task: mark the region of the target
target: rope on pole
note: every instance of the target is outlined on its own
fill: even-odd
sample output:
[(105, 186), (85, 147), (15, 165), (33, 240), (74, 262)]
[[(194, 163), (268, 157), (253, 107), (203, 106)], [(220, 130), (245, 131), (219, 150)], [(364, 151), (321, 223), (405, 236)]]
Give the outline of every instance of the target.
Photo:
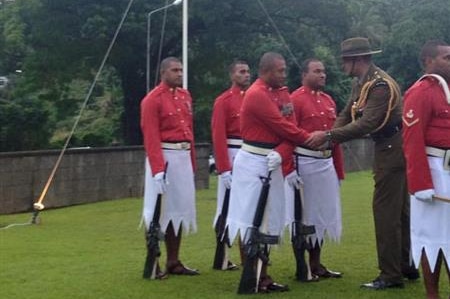
[(43, 202), (54, 177), (63, 157), (66, 150), (72, 137), (90, 98), (106, 62), (109, 56), (113, 46), (121, 29), (130, 9), (132, 4), (133, 4), (134, 0), (130, 0), (126, 8), (124, 13), (111, 41), (93, 81), (77, 116), (70, 133), (67, 138), (61, 151), (56, 162), (46, 183), (40, 195), (38, 200), (33, 205), (34, 212), (30, 223), (36, 224), (37, 218), (39, 214), (45, 207)]

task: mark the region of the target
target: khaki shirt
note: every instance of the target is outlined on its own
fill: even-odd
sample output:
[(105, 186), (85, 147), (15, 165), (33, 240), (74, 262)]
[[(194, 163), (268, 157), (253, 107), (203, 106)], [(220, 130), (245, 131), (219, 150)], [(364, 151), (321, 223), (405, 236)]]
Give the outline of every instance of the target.
[[(346, 106), (341, 112), (338, 117), (331, 132), (333, 141), (340, 143), (353, 139), (362, 137), (373, 132), (382, 124), (385, 118), (389, 103), (390, 95), (390, 91), (386, 79), (390, 80), (399, 91), (397, 83), (385, 72), (373, 64), (372, 64), (363, 79), (359, 81), (355, 79), (352, 84), (352, 90), (350, 98)], [(352, 123), (351, 111), (353, 104), (359, 99), (362, 88), (366, 82), (374, 80), (376, 80), (369, 89), (365, 106), (360, 108), (361, 115)], [(402, 111), (401, 98), (393, 99), (398, 103), (391, 113), (388, 121), (384, 127), (394, 124), (401, 123)], [(380, 131), (384, 130), (381, 127)]]

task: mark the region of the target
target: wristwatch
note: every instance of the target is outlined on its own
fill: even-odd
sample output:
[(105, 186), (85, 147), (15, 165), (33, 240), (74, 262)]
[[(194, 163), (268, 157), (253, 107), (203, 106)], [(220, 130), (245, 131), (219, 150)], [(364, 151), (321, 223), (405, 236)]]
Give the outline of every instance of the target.
[(327, 142), (328, 141), (332, 141), (332, 135), (331, 130), (327, 131), (326, 131), (325, 135), (326, 137)]

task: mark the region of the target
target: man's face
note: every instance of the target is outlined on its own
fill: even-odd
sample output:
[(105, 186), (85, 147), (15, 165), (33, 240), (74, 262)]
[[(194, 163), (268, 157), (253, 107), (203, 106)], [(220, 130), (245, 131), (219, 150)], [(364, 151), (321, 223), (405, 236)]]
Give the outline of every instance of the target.
[(284, 86), (285, 85), (286, 77), (287, 77), (286, 72), (286, 63), (284, 59), (275, 59), (273, 64), (273, 68), (268, 72), (267, 81), (267, 82), (271, 87), (275, 88), (279, 88)]
[(246, 64), (236, 64), (231, 75), (231, 81), (238, 86), (243, 89), (246, 89), (250, 84), (250, 70), (248, 65)]
[(355, 64), (356, 62), (354, 57), (343, 57), (342, 60), (342, 70), (346, 75), (350, 76), (354, 75), (353, 73)]
[(435, 57), (430, 59), (429, 62), (429, 69), (431, 73), (435, 73), (442, 76), (443, 77), (448, 81), (450, 81), (450, 46), (438, 46), (438, 55)]
[(162, 71), (161, 76), (161, 80), (165, 83), (171, 87), (180, 87), (182, 86), (183, 74), (182, 70), (183, 72), (182, 64), (179, 62), (171, 61), (173, 62), (169, 62), (169, 65), (166, 69)]
[(314, 90), (318, 90), (323, 88), (325, 86), (326, 80), (326, 74), (324, 65), (321, 62), (317, 61), (311, 61), (308, 65), (308, 70), (302, 74), (303, 76), (302, 80), (303, 84), (304, 85), (309, 87)]

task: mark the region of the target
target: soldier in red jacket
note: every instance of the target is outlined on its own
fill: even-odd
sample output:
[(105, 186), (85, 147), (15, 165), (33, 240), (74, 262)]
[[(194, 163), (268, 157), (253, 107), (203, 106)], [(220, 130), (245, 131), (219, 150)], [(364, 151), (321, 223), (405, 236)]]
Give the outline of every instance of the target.
[[(240, 130), (240, 111), (245, 93), (250, 84), (250, 70), (246, 61), (236, 60), (229, 67), (229, 75), (232, 84), (230, 88), (225, 91), (216, 98), (213, 109), (211, 123), (212, 140), (213, 146), (216, 169), (219, 176), (218, 180), (217, 195), (217, 204), (216, 213), (214, 219), (214, 224), (217, 233), (221, 232), (225, 228), (217, 226), (224, 224), (225, 219), (221, 219), (228, 213), (222, 210), (224, 206), (226, 210), (229, 204), (223, 200), (226, 193), (226, 189), (230, 189), (232, 177), (232, 166), (234, 158), (242, 144), (242, 140)], [(219, 269), (226, 270), (232, 270), (238, 267), (230, 261), (225, 256), (224, 263)]]
[(439, 279), (442, 260), (446, 262), (448, 275), (450, 280), (450, 203), (444, 202), (445, 200), (450, 201), (450, 96), (449, 88), (450, 78), (450, 45), (441, 41), (434, 40), (426, 42), (422, 49), (420, 58), (426, 74), (416, 82), (406, 93), (403, 114), (403, 127), (404, 149), (407, 165), (408, 190), (411, 195), (411, 235), (412, 255), (416, 265), (420, 262), (422, 266), (426, 291), (428, 299), (439, 298)]
[[(321, 250), (325, 234), (331, 239), (336, 241), (340, 239), (342, 229), (339, 181), (344, 179), (343, 155), (339, 144), (331, 144), (324, 150), (313, 150), (300, 143), (294, 150), (296, 171), (299, 175), (303, 184), (303, 197), (304, 213), (302, 222), (306, 225), (314, 225), (315, 233), (307, 238), (310, 243), (309, 256), (311, 271), (314, 276), (325, 278), (339, 278), (343, 274), (328, 269), (320, 262)], [(327, 130), (333, 127), (336, 116), (336, 105), (333, 99), (321, 89), (325, 87), (326, 77), (325, 67), (322, 62), (316, 59), (307, 59), (302, 66), (302, 86), (293, 92), (291, 96), (298, 126), (309, 132), (313, 132), (317, 130)], [(294, 195), (292, 187), (286, 183), (287, 224), (291, 224), (294, 220), (294, 212), (293, 205)]]
[[(196, 219), (194, 178), (195, 160), (193, 126), (192, 101), (190, 94), (187, 90), (180, 88), (182, 81), (182, 63), (176, 58), (170, 57), (161, 61), (161, 83), (146, 95), (141, 104), (141, 125), (146, 155), (145, 191), (144, 198), (143, 219), (147, 229), (152, 219), (158, 194), (163, 194), (160, 221), (161, 229), (165, 234), (165, 241), (167, 253), (167, 261), (166, 266), (168, 274), (191, 275), (198, 275), (198, 271), (184, 266), (179, 260), (179, 252), (182, 233), (183, 228), (188, 233), (191, 229), (196, 232)], [(159, 278), (164, 278), (166, 274), (159, 270)], [(166, 170), (165, 167), (167, 161), (168, 165)]]
[[(244, 143), (234, 159), (229, 211), (227, 221), (227, 228), (232, 242), (240, 232), (240, 239), (245, 242), (245, 232), (253, 226), (253, 220), (258, 203), (259, 196), (262, 186), (260, 177), (267, 177), (271, 171), (270, 188), (263, 220), (260, 232), (265, 234), (279, 236), (283, 230), (285, 209), (284, 204), (284, 190), (281, 163), (288, 163), (292, 161), (293, 144), (302, 143), (309, 140), (309, 134), (296, 126), (295, 117), (287, 88), (284, 86), (286, 77), (286, 63), (283, 57), (278, 53), (268, 52), (261, 57), (259, 67), (258, 79), (250, 86), (245, 95), (240, 115), (241, 119), (241, 135)], [(287, 286), (275, 283), (267, 273), (267, 259), (262, 266), (259, 284), (258, 292), (272, 292), (288, 290)]]

